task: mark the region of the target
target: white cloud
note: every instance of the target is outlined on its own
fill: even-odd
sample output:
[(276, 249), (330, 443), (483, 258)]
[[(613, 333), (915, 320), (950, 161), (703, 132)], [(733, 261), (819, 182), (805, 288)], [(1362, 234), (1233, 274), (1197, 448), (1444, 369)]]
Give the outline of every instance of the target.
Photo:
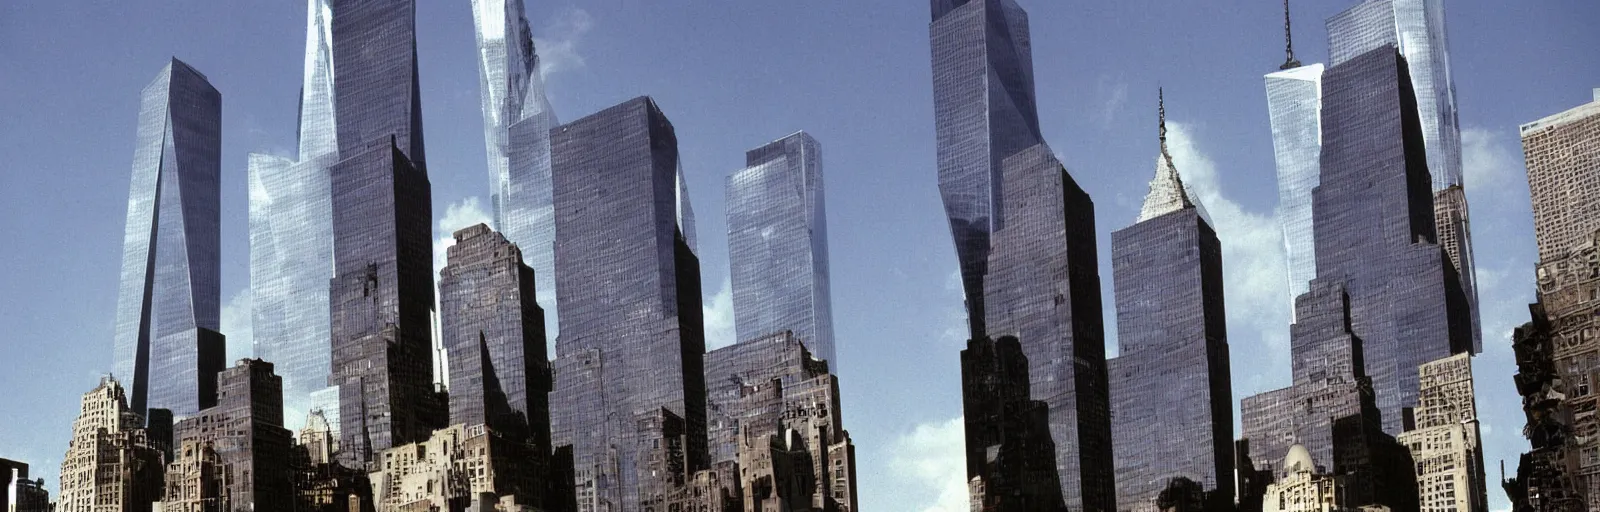
[(226, 353), (225, 366), (232, 366), (233, 361), (253, 357), (252, 295), (249, 288), (245, 287), (236, 292), (220, 310), (220, 329), (226, 338)]
[(438, 222), (433, 247), (433, 261), (436, 278), (440, 270), (447, 264), (447, 249), (455, 244), (453, 235), (455, 231), (481, 223), (493, 226), (492, 215), (487, 211), (479, 197), (474, 196), (465, 198), (448, 206), (444, 214)]
[(1128, 98), (1128, 84), (1120, 79), (1114, 79), (1107, 75), (1101, 75), (1096, 83), (1097, 95), (1104, 98), (1099, 116), (1102, 127), (1107, 127), (1115, 118), (1117, 113), (1123, 108)]
[(1495, 134), (1488, 130), (1480, 128), (1467, 128), (1462, 131), (1462, 158), (1464, 181), (1469, 188), (1487, 190), (1509, 178), (1515, 178), (1514, 174), (1521, 168), (1521, 164), (1511, 152), (1504, 145), (1496, 143)]
[(963, 418), (958, 417), (950, 420), (918, 425), (913, 431), (896, 439), (891, 448), (893, 455), (889, 463), (891, 472), (900, 482), (894, 488), (903, 493), (902, 502), (904, 509), (925, 512), (967, 512), (969, 507), (964, 448), (965, 444)]
[(725, 277), (718, 292), (711, 296), (703, 303), (703, 319), (706, 347), (708, 351), (728, 346), (737, 342), (734, 315), (731, 294), (731, 281)]
[[(1280, 224), (1275, 214), (1249, 211), (1222, 191), (1215, 162), (1200, 149), (1190, 124), (1168, 120), (1168, 145), (1176, 167), (1193, 197), (1197, 198), (1209, 214), (1223, 249), (1225, 299), (1231, 339), (1247, 339), (1246, 330), (1258, 337), (1265, 346), (1264, 362), (1247, 366), (1234, 365), (1235, 369), (1257, 373), (1239, 375), (1249, 387), (1234, 389), (1237, 394), (1246, 395), (1283, 386), (1288, 381), (1261, 375), (1262, 370), (1286, 377), (1288, 371), (1290, 310), (1285, 255)], [(1239, 347), (1233, 353), (1245, 354)]]
[(557, 73), (571, 69), (581, 68), (585, 65), (585, 61), (578, 48), (581, 40), (593, 27), (593, 18), (585, 9), (570, 7), (557, 14), (543, 31), (542, 37), (534, 37), (536, 49), (541, 61), (540, 71), (543, 77), (547, 79)]

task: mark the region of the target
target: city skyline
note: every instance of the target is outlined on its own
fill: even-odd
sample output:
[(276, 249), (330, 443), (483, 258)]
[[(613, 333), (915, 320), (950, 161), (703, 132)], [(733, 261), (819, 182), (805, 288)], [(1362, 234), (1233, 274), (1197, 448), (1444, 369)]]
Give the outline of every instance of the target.
[[(1105, 172), (1101, 170), (1096, 170), (1096, 168), (1088, 168), (1088, 170), (1083, 170), (1082, 166), (1074, 165), (1074, 162), (1077, 162), (1078, 158), (1073, 155), (1076, 150), (1067, 150), (1066, 154), (1061, 160), (1067, 160), (1067, 165), (1070, 168), (1074, 168), (1074, 176), (1077, 176), (1077, 178), (1082, 178), (1082, 176), (1093, 176), (1094, 179), (1098, 179)], [(714, 304), (715, 293), (714, 292), (718, 288), (722, 288), (722, 286), (718, 286), (717, 279), (716, 281), (714, 277), (710, 277), (715, 272), (720, 272), (720, 270), (712, 270), (717, 268), (716, 264), (711, 264), (708, 261), (705, 267), (710, 278), (707, 278), (706, 282), (707, 294), (707, 301), (710, 304)], [(694, 163), (687, 163), (682, 167), (689, 171), (686, 174), (691, 180), (696, 179), (694, 176), (706, 176), (706, 174), (712, 174), (709, 179), (713, 182), (720, 181), (721, 176), (715, 176), (715, 174), (721, 174), (714, 171), (711, 173), (707, 173), (706, 166), (698, 165), (694, 165)], [(1100, 200), (1102, 211), (1105, 208), (1112, 208), (1112, 210), (1117, 211), (1127, 207), (1120, 205), (1115, 205), (1115, 203), (1111, 203), (1109, 202), (1114, 202), (1114, 198), (1112, 198), (1112, 195), (1102, 194), (1094, 194), (1094, 192), (1098, 192), (1098, 190), (1091, 190), (1091, 194)], [(1179, 158), (1179, 163), (1184, 163), (1184, 159), (1183, 161), (1182, 158), (1194, 158), (1192, 152), (1189, 151), (1192, 150), (1192, 146), (1188, 147), (1184, 146), (1184, 144), (1194, 144), (1194, 142), (1183, 142), (1176, 147), (1178, 150), (1178, 154), (1175, 158)], [(858, 245), (859, 235), (857, 235), (860, 229), (851, 229), (852, 235), (845, 240), (851, 240), (851, 242), (845, 242), (851, 245)], [(850, 400), (861, 400), (861, 398), (854, 398), (850, 396), (856, 393), (856, 387), (850, 387), (846, 386), (846, 391), (845, 398), (846, 402), (850, 402)], [(926, 170), (924, 169), (922, 174), (918, 174), (918, 176), (922, 176), (922, 178), (918, 178), (918, 182), (917, 187), (920, 187), (920, 189), (926, 189)], [(854, 330), (857, 333), (861, 333), (858, 326), (861, 325), (861, 320), (858, 318), (845, 318), (845, 323), (854, 323), (854, 325), (858, 325)], [(1219, 232), (1221, 232), (1222, 238), (1224, 241), (1224, 246), (1229, 245), (1229, 237), (1227, 237), (1227, 227), (1219, 227)], [(703, 190), (710, 189), (715, 190), (715, 187), (694, 186), (692, 185), (687, 189), (696, 190)], [(850, 379), (850, 374), (846, 374), (846, 382), (866, 382), (866, 379)], [(842, 168), (847, 165), (850, 166), (855, 166), (853, 165), (848, 165), (848, 163), (835, 163), (835, 165), (829, 165), (833, 168)], [(860, 216), (851, 216), (851, 219), (862, 219), (862, 222), (869, 222), (870, 227), (870, 222), (874, 222)], [(1257, 125), (1255, 126), (1263, 125), (1262, 120), (1263, 117), (1257, 119), (1250, 125)], [(1035, 34), (1035, 42), (1043, 42), (1043, 35)], [(1096, 231), (1096, 235), (1106, 235), (1107, 229), (1100, 229)], [(872, 490), (872, 486), (868, 485), (864, 485), (864, 490), (867, 490), (867, 493), (875, 493)], [(591, 69), (595, 69), (597, 66), (594, 61), (590, 61), (587, 65)], [(865, 354), (874, 354), (877, 350), (868, 349), (867, 350), (865, 346), (862, 350), (866, 350)], [(448, 213), (450, 210), (450, 208), (438, 208), (439, 213)], [(850, 296), (856, 296), (856, 298), (860, 297), (859, 291), (851, 291)], [(677, 112), (677, 109), (669, 105), (665, 108), (671, 112)], [(852, 179), (846, 179), (846, 183), (853, 181), (859, 182), (859, 178)], [(451, 201), (447, 198), (443, 198), (445, 201), (445, 206), (450, 205)], [(830, 158), (829, 162), (834, 162), (833, 158), (837, 158), (830, 152)], [(1254, 341), (1259, 342), (1259, 338), (1257, 339), (1251, 339), (1246, 333), (1246, 339), (1250, 339), (1250, 341)], [(863, 362), (874, 362), (875, 358), (868, 358)], [(1068, 120), (1071, 122), (1077, 123), (1077, 120), (1072, 120), (1072, 118), (1064, 118), (1064, 120)], [(846, 150), (845, 154), (848, 155), (853, 154), (853, 150)], [(1472, 187), (1469, 183), (1469, 194), (1474, 194)], [(438, 109), (434, 109), (434, 107), (429, 107), (430, 112), (437, 112)], [(715, 211), (715, 206), (718, 203), (712, 202), (712, 210), (709, 211)], [(1259, 81), (1258, 84), (1258, 90), (1254, 91), (1255, 95), (1259, 97)], [(1112, 325), (1108, 319), (1107, 321), (1107, 330), (1110, 330), (1110, 325)], [(1206, 179), (1202, 178), (1199, 182), (1202, 184), (1206, 184)], [(1257, 141), (1253, 142), (1254, 146), (1258, 146), (1262, 142)], [(707, 243), (707, 246), (713, 246), (718, 245), (718, 243)], [(1178, 128), (1178, 133), (1184, 133), (1184, 128)], [(750, 147), (754, 146), (754, 144), (742, 144), (742, 146)], [(228, 165), (232, 168), (235, 168), (235, 170), (241, 166), (235, 165)], [(878, 397), (893, 397), (893, 395), (878, 395)], [(937, 285), (943, 281), (941, 280), (934, 280), (934, 283)], [(825, 126), (818, 126), (823, 130), (830, 130)], [(712, 166), (712, 168), (726, 168), (726, 166)], [(1236, 286), (1230, 286), (1230, 292), (1231, 294), (1233, 289), (1238, 287)], [(894, 406), (891, 406), (891, 411), (894, 408), (898, 408), (898, 406), (905, 406), (903, 405), (898, 405)], [(715, 218), (715, 214), (711, 214), (706, 218)], [(1522, 115), (1526, 118), (1530, 118), (1534, 116), (1533, 115)], [(944, 374), (944, 379), (949, 379), (949, 374)], [(238, 146), (237, 142), (229, 142), (234, 146)], [(1179, 168), (1187, 168), (1187, 165), (1179, 165)], [(1198, 166), (1202, 171), (1205, 170), (1205, 166)], [(696, 134), (696, 138), (704, 138), (704, 136), (699, 136), (699, 134)], [(854, 144), (845, 144), (846, 147), (854, 146)], [(686, 152), (685, 158), (691, 158), (687, 156), (691, 152)], [(1238, 323), (1235, 323), (1235, 330), (1238, 330)], [(1054, 63), (1050, 66), (1059, 67), (1065, 67), (1063, 66), (1057, 66)], [(893, 195), (885, 195), (889, 198), (893, 198)], [(1102, 272), (1102, 275), (1110, 275), (1106, 272)], [(874, 448), (874, 450), (883, 450), (883, 448)], [(1214, 187), (1214, 182), (1211, 182), (1210, 187)], [(1190, 124), (1189, 126), (1189, 130), (1194, 130)], [(1194, 171), (1186, 171), (1186, 173), (1194, 173)], [(427, 45), (422, 45), (422, 48), (427, 48)], [(1075, 144), (1069, 144), (1069, 147), (1075, 146)], [(853, 264), (854, 267), (859, 267), (858, 264)], [(224, 93), (228, 93), (225, 87), (224, 89)], [(1053, 115), (1046, 115), (1046, 117), (1053, 117)], [(779, 133), (786, 133), (786, 131), (779, 131)], [(238, 171), (232, 171), (232, 173), (237, 174)], [(846, 186), (846, 190), (850, 190), (850, 187)], [(1237, 336), (1230, 336), (1230, 338), (1237, 338)], [(1480, 371), (1480, 378), (1482, 378), (1482, 371)], [(1241, 376), (1243, 377), (1239, 379), (1246, 379), (1246, 376)], [(882, 429), (882, 427), (875, 427), (875, 429)], [(830, 141), (835, 138), (826, 138)], [(856, 270), (856, 274), (860, 275), (859, 274), (859, 270)], [(859, 299), (856, 300), (856, 304), (859, 304)], [(236, 237), (229, 237), (231, 241), (233, 238), (238, 238)], [(1189, 136), (1192, 136), (1192, 131), (1190, 131)], [(1461, 54), (1458, 50), (1455, 54)], [(1259, 71), (1256, 75), (1256, 77), (1259, 77)], [(906, 88), (906, 90), (912, 90), (912, 88)], [(1470, 107), (1464, 107), (1464, 109), (1470, 109)], [(920, 128), (920, 130), (926, 130), (926, 128)], [(1192, 141), (1192, 139), (1186, 139), (1186, 141)], [(1104, 187), (1104, 184), (1100, 184), (1102, 185), (1097, 187)], [(878, 190), (882, 190), (882, 187), (878, 187)], [(846, 197), (850, 197), (850, 194), (846, 194)], [(1112, 218), (1112, 216), (1106, 216), (1106, 218)], [(1041, 83), (1045, 82), (1045, 80), (1040, 80)], [(793, 128), (800, 128), (798, 125)], [(903, 371), (901, 370), (890, 370), (893, 371)], [(1498, 387), (1504, 387), (1501, 381), (1501, 386)], [(434, 98), (434, 96), (428, 96), (430, 98)], [(1050, 131), (1047, 127), (1045, 131)], [(1102, 259), (1104, 259), (1104, 254), (1102, 254)], [(947, 392), (942, 392), (942, 394), (947, 394)], [(856, 408), (856, 410), (861, 410), (861, 408)], [(685, 139), (688, 139), (688, 136), (685, 136)], [(1202, 187), (1202, 190), (1205, 190), (1205, 187)], [(1211, 202), (1208, 202), (1208, 205), (1211, 205)], [(1485, 386), (1485, 389), (1488, 389), (1488, 386)], [(1035, 18), (1037, 18), (1037, 14), (1035, 14)], [(423, 62), (427, 62), (425, 58)], [(1178, 88), (1178, 90), (1182, 90), (1182, 88)], [(1203, 114), (1199, 116), (1203, 118)], [(482, 122), (482, 120), (478, 120), (478, 122)], [(804, 125), (809, 127), (812, 125)], [(481, 140), (478, 144), (482, 144)], [(850, 160), (846, 160), (846, 162), (850, 162)], [(1206, 192), (1202, 192), (1202, 194), (1206, 194)], [(846, 226), (850, 226), (850, 224), (846, 224)], [(1246, 330), (1248, 330), (1248, 326), (1246, 326)], [(1187, 151), (1189, 154), (1185, 155)], [(1038, 46), (1038, 43), (1034, 44)], [(428, 100), (432, 102), (432, 99)], [(1253, 131), (1259, 131), (1258, 129)], [(689, 133), (686, 130), (685, 133)], [(696, 144), (700, 144), (697, 141)], [(1212, 191), (1211, 194), (1215, 194)], [(716, 224), (713, 221), (712, 224)], [(855, 224), (852, 221), (851, 224)], [(708, 232), (712, 232), (713, 229)], [(836, 290), (835, 293), (839, 293)], [(871, 386), (868, 383), (867, 386)], [(859, 415), (858, 418), (862, 418)], [(890, 440), (894, 440), (891, 437)], [(1168, 85), (1171, 85), (1169, 82)], [(423, 95), (426, 96), (426, 93)], [(1108, 202), (1110, 205), (1107, 205)], [(715, 252), (715, 250), (711, 250)]]

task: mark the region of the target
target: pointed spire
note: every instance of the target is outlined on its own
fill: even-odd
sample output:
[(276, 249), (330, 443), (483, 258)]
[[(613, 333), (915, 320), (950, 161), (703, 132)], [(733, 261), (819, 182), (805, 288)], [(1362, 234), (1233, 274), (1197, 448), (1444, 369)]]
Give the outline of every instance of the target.
[(1289, 0), (1284, 0), (1284, 24), (1286, 44), (1286, 62), (1280, 66), (1280, 70), (1286, 70), (1296, 68), (1302, 65), (1300, 61), (1296, 60), (1293, 53), (1291, 23), (1289, 5)]
[(1140, 222), (1166, 214), (1195, 206), (1191, 200), (1173, 163), (1167, 147), (1167, 129), (1165, 121), (1164, 89), (1158, 87), (1158, 128), (1160, 148), (1155, 176), (1150, 183), (1149, 191), (1136, 222)]

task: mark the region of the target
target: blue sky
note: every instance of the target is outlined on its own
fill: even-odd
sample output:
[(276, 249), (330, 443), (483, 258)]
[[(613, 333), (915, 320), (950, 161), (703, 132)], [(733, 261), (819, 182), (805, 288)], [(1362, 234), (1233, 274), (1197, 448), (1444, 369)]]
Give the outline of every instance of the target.
[[(568, 121), (641, 94), (653, 95), (676, 126), (698, 220), (711, 342), (732, 341), (722, 200), (725, 177), (743, 164), (743, 151), (802, 128), (822, 142), (828, 199), (834, 299), (845, 418), (859, 448), (861, 501), (866, 510), (965, 511), (960, 429), (959, 356), (965, 329), (955, 261), (936, 187), (926, 1), (913, 0), (714, 1), (560, 0), (528, 4), (556, 112)], [(81, 396), (110, 365), (115, 297), (139, 91), (172, 55), (206, 72), (223, 96), (223, 291), (230, 360), (248, 356), (248, 249), (245, 156), (247, 152), (292, 153), (303, 44), (304, 1), (217, 0), (97, 2), (68, 0), (0, 4), (0, 156), (0, 241), (0, 426), (0, 456), (33, 462), (52, 488)], [(1155, 167), (1155, 88), (1166, 87), (1175, 163), (1210, 211), (1223, 242), (1235, 398), (1288, 385), (1288, 306), (1275, 218), (1276, 186), (1262, 77), (1284, 60), (1279, 1), (1018, 0), (1031, 14), (1040, 115), (1047, 140), (1096, 202), (1108, 331), (1113, 329), (1109, 233), (1132, 223)], [(1486, 352), (1475, 363), (1491, 479), (1498, 461), (1525, 449), (1507, 334), (1526, 319), (1535, 253), (1516, 125), (1587, 102), (1600, 82), (1600, 60), (1593, 58), (1600, 4), (1584, 0), (1447, 1), (1450, 47), (1465, 139), (1466, 185), (1472, 209)], [(487, 217), (487, 180), (469, 0), (423, 0), (417, 13), (424, 113), (438, 235)], [(1306, 63), (1326, 61), (1324, 20), (1355, 0), (1297, 1), (1297, 56)], [(1504, 494), (1491, 484), (1490, 502), (1504, 509)]]

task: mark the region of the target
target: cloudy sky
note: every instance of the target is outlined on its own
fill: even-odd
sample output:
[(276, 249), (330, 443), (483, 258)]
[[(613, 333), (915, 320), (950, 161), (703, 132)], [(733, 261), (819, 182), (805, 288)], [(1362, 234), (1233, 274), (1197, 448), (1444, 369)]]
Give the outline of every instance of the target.
[[(937, 194), (926, 3), (918, 0), (552, 0), (528, 5), (555, 108), (568, 121), (636, 96), (652, 94), (675, 124), (699, 224), (708, 324), (714, 346), (732, 342), (722, 190), (747, 149), (803, 128), (823, 144), (838, 344), (846, 421), (858, 446), (861, 498), (865, 510), (964, 511), (958, 356), (965, 329), (955, 259)], [(249, 356), (246, 153), (292, 153), (306, 6), (300, 0), (150, 0), (115, 2), (64, 0), (0, 5), (0, 225), (0, 454), (34, 463), (52, 488), (80, 398), (110, 366), (115, 298), (139, 91), (173, 55), (205, 72), (223, 95), (223, 319), (231, 360)], [(1096, 203), (1110, 351), (1115, 351), (1109, 233), (1132, 223), (1155, 167), (1155, 88), (1166, 87), (1175, 163), (1209, 210), (1223, 243), (1235, 398), (1288, 385), (1288, 301), (1276, 217), (1276, 184), (1262, 76), (1283, 61), (1282, 16), (1277, 0), (1187, 2), (1178, 0), (1018, 0), (1031, 14), (1040, 115), (1048, 141)], [(1526, 318), (1535, 252), (1516, 126), (1588, 101), (1600, 81), (1600, 62), (1593, 58), (1600, 4), (1586, 0), (1448, 0), (1449, 37), (1465, 142), (1466, 184), (1471, 205), (1486, 347), (1475, 367), (1490, 471), (1525, 448), (1507, 335)], [(469, 0), (425, 0), (417, 8), (424, 112), (440, 248), (451, 230), (487, 219), (488, 190)], [(1355, 0), (1298, 1), (1295, 14), (1298, 57), (1307, 63), (1326, 61), (1324, 20)], [(1504, 509), (1505, 497), (1491, 484), (1491, 503)]]

